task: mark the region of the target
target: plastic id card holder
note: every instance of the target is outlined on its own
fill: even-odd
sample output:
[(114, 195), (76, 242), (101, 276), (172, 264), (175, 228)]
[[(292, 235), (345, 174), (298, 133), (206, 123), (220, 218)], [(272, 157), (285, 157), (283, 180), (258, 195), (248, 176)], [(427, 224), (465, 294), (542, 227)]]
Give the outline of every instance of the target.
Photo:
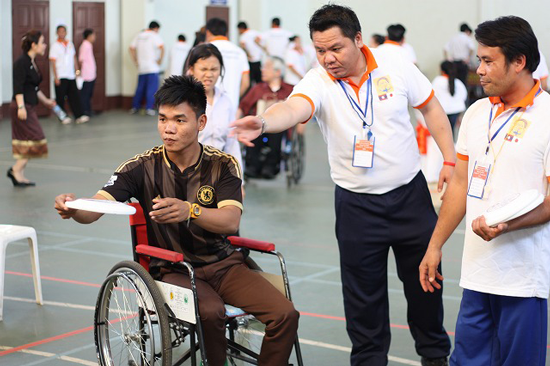
[(374, 151), (375, 143), (375, 137), (371, 135), (371, 139), (358, 139), (356, 135), (354, 138), (353, 154), (352, 165), (353, 167), (368, 168), (372, 168), (373, 166)]
[(470, 181), (468, 189), (468, 196), (480, 199), (483, 199), (491, 167), (491, 164), (484, 162), (480, 162), (476, 161), (474, 167), (472, 175)]

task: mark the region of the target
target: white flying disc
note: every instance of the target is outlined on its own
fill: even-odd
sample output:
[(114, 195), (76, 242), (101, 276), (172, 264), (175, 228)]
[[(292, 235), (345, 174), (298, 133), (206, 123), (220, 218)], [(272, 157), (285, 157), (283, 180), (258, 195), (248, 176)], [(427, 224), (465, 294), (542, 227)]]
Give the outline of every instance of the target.
[(73, 201), (66, 201), (65, 205), (70, 208), (94, 212), (108, 214), (128, 215), (132, 215), (136, 213), (136, 209), (133, 207), (123, 203), (115, 201), (92, 199), (77, 199)]
[(492, 227), (523, 215), (534, 209), (544, 201), (544, 195), (534, 188), (523, 192), (514, 194), (509, 196), (497, 204), (489, 208), (484, 214), (487, 225)]

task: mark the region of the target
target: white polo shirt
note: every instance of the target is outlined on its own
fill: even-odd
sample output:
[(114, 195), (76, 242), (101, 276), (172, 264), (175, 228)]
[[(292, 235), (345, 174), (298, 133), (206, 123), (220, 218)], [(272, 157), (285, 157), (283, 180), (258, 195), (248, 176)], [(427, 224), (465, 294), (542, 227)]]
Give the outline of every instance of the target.
[(456, 114), (465, 111), (466, 107), (465, 102), (467, 99), (467, 90), (462, 81), (455, 77), (455, 88), (454, 95), (451, 95), (449, 88), (449, 77), (446, 75), (440, 75), (435, 77), (432, 83), (435, 95), (443, 108), (446, 114)]
[(169, 75), (182, 75), (183, 73), (184, 64), (187, 58), (189, 52), (192, 46), (186, 42), (182, 41), (178, 41), (172, 46), (170, 54), (170, 58)]
[(475, 50), (475, 45), (471, 37), (464, 32), (460, 32), (452, 37), (448, 43), (446, 44), (444, 48), (447, 53), (448, 57), (450, 61), (469, 61), (470, 56), (470, 52)]
[[(372, 131), (375, 137), (374, 164), (372, 168), (360, 168), (352, 166), (354, 136), (362, 136), (362, 122), (350, 103), (339, 82), (321, 67), (310, 70), (299, 84), (295, 86), (291, 97), (302, 97), (309, 101), (312, 107), (312, 115), (316, 116), (328, 147), (328, 153), (332, 179), (337, 185), (348, 190), (359, 193), (382, 194), (409, 183), (420, 171), (420, 158), (414, 130), (411, 123), (408, 108), (409, 104), (417, 108), (425, 106), (434, 95), (430, 82), (418, 69), (415, 65), (401, 57), (371, 51), (365, 46), (362, 50), (367, 60), (367, 71), (363, 76), (359, 85), (351, 84), (349, 80), (341, 79), (348, 94), (364, 109), (366, 100), (369, 76), (372, 80), (372, 96), (369, 100), (367, 119), (369, 123), (373, 120)], [(374, 115), (371, 114), (371, 100)]]
[(207, 103), (206, 113), (207, 121), (205, 128), (199, 132), (198, 140), (203, 144), (212, 146), (218, 149), (234, 156), (242, 168), (242, 155), (239, 143), (236, 137), (230, 137), (229, 134), (231, 130), (229, 125), (234, 119), (233, 107), (230, 99), (227, 94), (217, 87), (215, 87), (213, 105)]
[(260, 33), (254, 30), (249, 29), (241, 34), (239, 39), (240, 43), (244, 43), (244, 46), (249, 56), (248, 60), (252, 63), (259, 62), (261, 61), (263, 55), (263, 51), (261, 47), (255, 41), (257, 37), (260, 37)]
[(160, 36), (157, 32), (147, 29), (136, 36), (131, 43), (130, 47), (136, 50), (138, 63), (138, 74), (144, 74), (159, 73), (160, 69), (158, 62), (160, 58), (160, 50), (165, 46)]
[(55, 66), (58, 79), (66, 79), (75, 80), (75, 73), (74, 58), (76, 53), (74, 45), (72, 42), (66, 40), (64, 41), (58, 40), (52, 44), (49, 53), (49, 60), (55, 60)]
[(297, 85), (302, 78), (297, 75), (288, 68), (288, 66), (292, 66), (298, 73), (304, 76), (308, 70), (308, 66), (307, 57), (305, 51), (301, 53), (294, 49), (293, 42), (287, 51), (286, 56), (284, 60), (287, 66), (284, 77), (285, 82), (291, 85)]
[(217, 36), (210, 42), (218, 48), (223, 58), (224, 67), (223, 80), (220, 76), (216, 85), (219, 87), (221, 86), (228, 95), (231, 100), (233, 108), (233, 117), (235, 116), (240, 98), (240, 87), (243, 74), (248, 73), (250, 69), (246, 53), (239, 47), (228, 40), (227, 37)]
[[(499, 98), (486, 98), (478, 101), (467, 110), (461, 124), (457, 146), (458, 158), (468, 161), (468, 179), (470, 180), (475, 162), (483, 156), (487, 147), (490, 110), (493, 109), (494, 119), (490, 129), (491, 137), (513, 113), (517, 107), (521, 108), (494, 139), (489, 154), (490, 162), (493, 162), (490, 175), (490, 193), (483, 200), (467, 196), (466, 221), (466, 231), (460, 285), (464, 288), (480, 292), (506, 296), (547, 298), (550, 290), (550, 223), (505, 233), (487, 243), (472, 231), (471, 225), (473, 220), (482, 215), (490, 207), (500, 202), (509, 195), (534, 188), (546, 196), (548, 187), (547, 177), (550, 176), (550, 129), (547, 124), (550, 117), (550, 94), (540, 90), (540, 81), (536, 85), (526, 97), (515, 106), (505, 110)], [(499, 158), (493, 163), (495, 154)]]
[(267, 51), (270, 56), (275, 56), (284, 59), (287, 48), (290, 41), (289, 38), (295, 34), (287, 30), (280, 28), (271, 28), (267, 31), (261, 35), (262, 44), (266, 47)]

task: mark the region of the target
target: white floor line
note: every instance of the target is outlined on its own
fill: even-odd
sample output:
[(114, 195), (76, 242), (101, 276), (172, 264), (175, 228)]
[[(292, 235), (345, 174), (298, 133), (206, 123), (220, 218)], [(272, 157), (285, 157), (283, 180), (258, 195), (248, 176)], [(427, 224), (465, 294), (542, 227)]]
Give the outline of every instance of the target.
[[(23, 349), (16, 352), (51, 358), (57, 358), (57, 359), (77, 364), (89, 366), (97, 366), (98, 364), (97, 362), (93, 362), (73, 357), (61, 355), (58, 355), (54, 353), (39, 351), (27, 349)], [(0, 346), (0, 350), (8, 350), (14, 347)]]
[[(61, 307), (76, 309), (93, 311), (95, 310), (95, 306), (91, 306), (68, 303), (51, 301), (44, 301), (44, 305), (54, 306)], [(36, 303), (36, 299), (32, 298), (22, 298), (18, 297), (4, 296), (4, 300), (16, 301), (21, 302), (32, 303)]]

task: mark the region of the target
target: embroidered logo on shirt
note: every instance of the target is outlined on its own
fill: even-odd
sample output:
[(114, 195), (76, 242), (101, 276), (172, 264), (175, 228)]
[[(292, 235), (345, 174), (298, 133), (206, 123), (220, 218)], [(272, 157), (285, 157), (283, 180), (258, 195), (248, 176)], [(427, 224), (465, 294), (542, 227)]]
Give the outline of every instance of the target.
[(518, 143), (520, 139), (524, 137), (526, 131), (529, 127), (530, 126), (530, 122), (524, 119), (516, 119), (515, 121), (508, 132), (505, 137), (505, 141)]
[(115, 181), (117, 180), (118, 176), (114, 175), (112, 175), (109, 180), (104, 186), (104, 187), (108, 187), (114, 185)]
[(384, 77), (377, 78), (373, 80), (376, 87), (377, 93), (380, 101), (387, 100), (389, 96), (390, 97), (393, 97), (394, 88), (393, 88), (390, 77), (388, 76), (382, 76)]
[(204, 205), (210, 205), (214, 200), (214, 188), (208, 185), (200, 187), (197, 193), (197, 198), (200, 203)]

